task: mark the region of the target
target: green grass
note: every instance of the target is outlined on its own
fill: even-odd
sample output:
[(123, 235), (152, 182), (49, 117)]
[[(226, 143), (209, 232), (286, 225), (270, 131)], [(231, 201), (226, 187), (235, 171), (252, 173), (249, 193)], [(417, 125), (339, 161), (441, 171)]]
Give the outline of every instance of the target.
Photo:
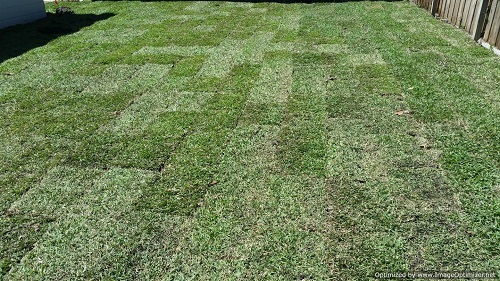
[[(85, 279), (230, 280), (237, 279), (304, 280), (373, 280), (376, 272), (435, 271), (500, 271), (499, 121), (500, 58), (474, 43), (463, 31), (438, 21), (408, 2), (299, 3), (181, 2), (97, 2), (63, 3), (77, 12), (75, 16), (51, 17), (40, 22), (6, 29), (0, 37), (2, 52), (0, 63), (0, 274), (7, 280)], [(37, 32), (62, 27), (57, 35)], [(54, 12), (55, 6), (48, 3), (47, 10)]]

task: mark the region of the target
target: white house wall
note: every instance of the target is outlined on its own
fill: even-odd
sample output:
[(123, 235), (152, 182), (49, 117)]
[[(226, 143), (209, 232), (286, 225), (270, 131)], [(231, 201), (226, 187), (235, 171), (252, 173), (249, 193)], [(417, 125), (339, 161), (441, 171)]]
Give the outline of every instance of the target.
[(46, 16), (45, 8), (43, 0), (0, 0), (0, 28), (18, 24), (26, 23), (42, 18)]

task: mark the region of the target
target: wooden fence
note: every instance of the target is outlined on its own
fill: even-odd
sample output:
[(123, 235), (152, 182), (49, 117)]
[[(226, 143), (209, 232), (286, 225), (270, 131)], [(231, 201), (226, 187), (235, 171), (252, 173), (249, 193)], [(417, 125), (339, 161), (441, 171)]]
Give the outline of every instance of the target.
[(432, 12), (433, 0), (414, 0), (415, 4), (425, 9), (430, 12)]
[(477, 42), (480, 38), (481, 42), (485, 42), (492, 46), (500, 49), (500, 0), (413, 0), (417, 5), (427, 10), (435, 16), (456, 26), (465, 29)]
[(487, 43), (500, 49), (500, 0), (492, 0), (490, 4), (489, 10), (489, 14), (484, 30), (484, 35), (482, 40)]

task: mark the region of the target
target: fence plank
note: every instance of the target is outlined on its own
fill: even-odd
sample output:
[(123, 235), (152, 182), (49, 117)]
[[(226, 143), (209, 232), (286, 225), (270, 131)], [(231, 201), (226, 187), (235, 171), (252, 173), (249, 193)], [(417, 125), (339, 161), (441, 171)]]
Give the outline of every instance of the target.
[(485, 28), (484, 24), (485, 22), (486, 12), (489, 2), (489, 0), (478, 0), (479, 5), (478, 6), (472, 31), (471, 33), (475, 41), (479, 40), (481, 36), (482, 31)]
[(433, 0), (432, 3), (431, 12), (432, 16), (435, 16), (438, 10), (439, 4), (440, 4), (440, 0)]
[(433, 16), (435, 15), (434, 11), (435, 3), (439, 2), (439, 0), (429, 0), (429, 6), (428, 10), (432, 15)]
[[(498, 49), (500, 49), (500, 27), (498, 27), (497, 30), (497, 36), (496, 43), (493, 45)], [(497, 7), (497, 13), (496, 20), (497, 26), (500, 25), (500, 11)], [(499, 3), (498, 5), (500, 5)]]
[(439, 11), (439, 16), (442, 18), (446, 18), (446, 6), (447, 0), (442, 0), (441, 3)]
[(462, 15), (463, 8), (463, 4), (464, 0), (457, 0), (457, 3), (455, 7), (455, 16), (454, 21), (456, 26), (460, 27), (460, 22)]
[(457, 25), (456, 22), (458, 10), (458, 6), (460, 2), (460, 0), (452, 0), (451, 11), (451, 21), (453, 25)]
[(466, 1), (467, 0), (461, 0), (460, 3), (458, 13), (457, 22), (457, 26), (462, 27), (462, 18), (464, 14), (464, 9)]
[(431, 0), (427, 0), (425, 4), (425, 9), (430, 12), (431, 12), (432, 8), (432, 3), (433, 1)]
[(466, 0), (466, 2), (464, 8), (464, 13), (462, 21), (462, 25), (464, 29), (466, 28), (468, 16), (470, 11), (470, 6), (472, 1), (470, 0)]
[(453, 15), (454, 7), (456, 0), (450, 0), (450, 1), (447, 13), (447, 17), (449, 22), (453, 24)]
[(496, 0), (490, 0), (490, 10), (487, 16), (488, 16), (486, 20), (486, 26), (484, 31), (483, 42), (485, 38), (490, 38), (493, 31), (493, 27), (494, 23), (500, 20), (500, 19), (496, 19), (496, 18), (500, 12), (500, 1)]
[[(471, 9), (472, 14), (471, 23), (471, 24), (469, 28), (468, 33), (472, 35), (477, 25), (478, 15), (480, 14), (478, 14), (481, 7), (482, 3), (484, 0), (475, 0), (475, 6), (473, 11), (473, 13)], [(485, 0), (487, 1), (489, 0)]]
[(470, 33), (471, 33), (472, 26), (476, 9), (478, 2), (477, 0), (471, 0), (471, 3), (468, 17), (466, 25), (466, 31)]
[(497, 3), (496, 5), (497, 0), (493, 0), (491, 4), (490, 12), (489, 15), (486, 27), (485, 28), (485, 33), (483, 39), (486, 41), (488, 41), (491, 29), (491, 23), (493, 22), (495, 15)]
[(443, 3), (442, 9), (440, 14), (442, 19), (448, 19), (448, 15), (447, 14), (450, 0), (444, 0)]
[(420, 0), (418, 3), (419, 6), (429, 11), (429, 7), (428, 0)]
[(489, 33), (490, 39), (487, 41), (492, 45), (493, 45), (497, 47), (500, 47), (500, 42), (497, 42), (500, 36), (499, 37), (500, 29), (500, 1), (497, 0), (495, 14), (492, 22), (491, 23), (492, 29), (491, 27), (490, 35)]
[(480, 6), (483, 0), (475, 0), (475, 6), (474, 10), (472, 14), (471, 20), (471, 24), (469, 30), (468, 29), (469, 34), (472, 34), (476, 25), (477, 18), (479, 9), (480, 9)]
[(466, 0), (465, 2), (465, 6), (464, 8), (465, 10), (462, 22), (463, 22), (464, 29), (467, 29), (467, 21), (469, 18), (471, 4), (472, 0)]
[(446, 15), (447, 14), (446, 18), (448, 19), (448, 22), (451, 22), (452, 18), (452, 10), (454, 9), (452, 9), (454, 1), (455, 0), (448, 0), (450, 1), (446, 1), (448, 2), (447, 9)]

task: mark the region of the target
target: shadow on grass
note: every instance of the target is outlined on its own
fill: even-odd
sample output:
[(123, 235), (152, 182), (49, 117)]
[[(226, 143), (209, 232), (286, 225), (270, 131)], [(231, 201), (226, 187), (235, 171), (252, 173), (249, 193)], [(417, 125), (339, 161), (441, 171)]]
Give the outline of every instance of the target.
[(21, 55), (30, 50), (44, 45), (61, 36), (73, 33), (78, 31), (82, 28), (93, 24), (98, 21), (105, 20), (116, 14), (108, 13), (98, 15), (90, 14), (71, 14), (59, 15), (48, 13), (46, 18), (31, 23), (0, 29), (0, 63), (11, 58)]

